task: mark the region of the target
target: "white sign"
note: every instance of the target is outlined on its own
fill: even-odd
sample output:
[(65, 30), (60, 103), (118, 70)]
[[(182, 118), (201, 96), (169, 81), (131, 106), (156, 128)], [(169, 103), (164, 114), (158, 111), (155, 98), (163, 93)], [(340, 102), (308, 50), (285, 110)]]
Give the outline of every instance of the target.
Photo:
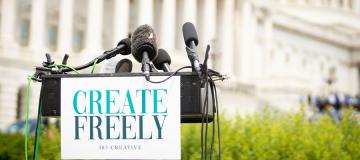
[[(146, 81), (144, 77), (121, 77), (61, 78), (61, 158), (64, 159), (181, 159), (180, 118), (180, 76), (175, 76), (163, 83), (155, 84)], [(157, 81), (162, 80), (167, 77), (161, 76), (153, 76), (150, 80)]]

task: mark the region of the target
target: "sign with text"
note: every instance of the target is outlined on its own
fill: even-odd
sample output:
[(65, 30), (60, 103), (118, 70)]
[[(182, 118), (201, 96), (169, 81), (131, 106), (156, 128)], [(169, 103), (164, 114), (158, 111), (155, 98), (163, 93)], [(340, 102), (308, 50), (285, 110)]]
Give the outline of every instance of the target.
[[(180, 76), (175, 76), (164, 82), (156, 84), (147, 82), (144, 77), (99, 77), (65, 78), (61, 78), (61, 158), (64, 159), (181, 159), (180, 130)], [(150, 78), (154, 81), (164, 80), (165, 76), (154, 76)]]

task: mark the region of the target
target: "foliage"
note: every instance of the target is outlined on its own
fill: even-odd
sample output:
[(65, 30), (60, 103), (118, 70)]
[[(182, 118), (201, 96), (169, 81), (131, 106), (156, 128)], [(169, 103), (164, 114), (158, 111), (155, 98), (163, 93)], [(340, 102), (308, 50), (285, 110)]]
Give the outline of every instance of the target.
[[(334, 123), (329, 116), (323, 116), (318, 122), (311, 122), (306, 119), (302, 112), (294, 114), (276, 114), (266, 111), (263, 113), (257, 113), (253, 115), (245, 117), (237, 116), (230, 118), (221, 115), (221, 134), (222, 154), (223, 160), (260, 159), (309, 159), (340, 160), (360, 159), (360, 153), (358, 150), (360, 146), (360, 131), (359, 116), (350, 111), (344, 112), (344, 117), (340, 123)], [(197, 160), (201, 158), (200, 138), (201, 124), (182, 124), (182, 159)], [(13, 160), (24, 159), (24, 139), (23, 135), (17, 134), (10, 135), (6, 134), (0, 134), (0, 159)], [(39, 159), (60, 159), (60, 136), (58, 131), (54, 128), (50, 127), (50, 129), (43, 129), (39, 147)], [(32, 159), (33, 151), (34, 138), (30, 138), (29, 145), (29, 159)], [(212, 123), (209, 126), (208, 147), (210, 151), (211, 133)], [(215, 146), (214, 159), (217, 159), (218, 151)], [(214, 143), (218, 143), (216, 139)]]
[[(360, 146), (360, 131), (359, 116), (350, 111), (345, 111), (343, 120), (336, 125), (329, 116), (324, 116), (317, 122), (309, 122), (302, 113), (292, 114), (274, 114), (267, 112), (262, 114), (258, 113), (254, 115), (243, 118), (239, 116), (233, 119), (221, 118), (221, 134), (222, 154), (223, 160), (259, 159), (265, 160), (268, 159), (293, 159), (297, 160), (310, 159), (339, 160), (360, 159), (360, 153), (358, 150)], [(186, 124), (182, 126), (182, 155), (183, 159), (200, 159), (201, 153), (199, 140), (200, 142), (200, 125), (196, 124)]]
[[(0, 160), (16, 160), (25, 159), (24, 145), (25, 139), (24, 135), (18, 134), (0, 134)], [(55, 127), (51, 126), (50, 127), (42, 130), (42, 135), (40, 138), (39, 151), (38, 155), (38, 159), (55, 160), (60, 159), (60, 138), (59, 131)], [(35, 138), (33, 137), (29, 137), (28, 156), (29, 160), (33, 159), (33, 152), (34, 148)]]

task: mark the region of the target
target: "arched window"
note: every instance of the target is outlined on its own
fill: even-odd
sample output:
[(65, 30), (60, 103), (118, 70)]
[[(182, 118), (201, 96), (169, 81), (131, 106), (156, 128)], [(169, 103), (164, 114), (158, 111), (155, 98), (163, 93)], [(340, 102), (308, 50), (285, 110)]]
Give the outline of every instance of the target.
[[(103, 11), (102, 34), (102, 47), (105, 49), (109, 49), (115, 47), (113, 46), (114, 32), (114, 8), (115, 4), (114, 0), (105, 0), (104, 3), (103, 7), (104, 7)], [(120, 18), (122, 17), (117, 17)], [(124, 36), (123, 38), (125, 38)]]
[(26, 92), (26, 88), (24, 85), (22, 86), (18, 89), (17, 96), (17, 104), (16, 113), (16, 117), (17, 121), (19, 119), (24, 119), (25, 117), (25, 104)]
[(75, 52), (79, 52), (80, 51), (84, 48), (85, 40), (85, 32), (87, 20), (86, 17), (87, 17), (88, 1), (89, 0), (78, 0), (74, 1), (74, 17), (73, 44), (73, 49)]
[(16, 6), (17, 14), (17, 19), (16, 21), (17, 25), (17, 29), (16, 36), (17, 40), (21, 46), (26, 46), (29, 44), (30, 26), (31, 7), (31, 0), (17, 0), (17, 4), (16, 2), (17, 8)]
[(137, 28), (138, 22), (138, 8), (139, 0), (130, 0), (129, 5), (129, 31), (133, 31)]
[(57, 48), (57, 38), (58, 34), (59, 16), (59, 7), (60, 5), (59, 0), (53, 0), (49, 1), (46, 1), (46, 17), (47, 39), (47, 46), (50, 50), (55, 51)]

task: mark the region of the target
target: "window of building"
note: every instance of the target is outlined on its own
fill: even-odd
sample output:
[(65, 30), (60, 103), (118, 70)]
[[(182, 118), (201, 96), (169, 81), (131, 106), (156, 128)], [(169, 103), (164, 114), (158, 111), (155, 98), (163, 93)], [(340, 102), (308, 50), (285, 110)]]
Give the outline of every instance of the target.
[(82, 30), (75, 30), (74, 34), (73, 47), (74, 51), (76, 52), (80, 52), (84, 47), (84, 31)]
[[(155, 31), (156, 35), (157, 33), (158, 43), (162, 42), (161, 41), (160, 39), (164, 36), (165, 36), (167, 35), (162, 35), (161, 31), (162, 29), (161, 23), (163, 22), (162, 15), (163, 14), (162, 7), (162, 0), (154, 0), (154, 5), (153, 14), (154, 18), (153, 19), (154, 22), (152, 23), (154, 24), (153, 27)], [(160, 43), (159, 45), (161, 45)], [(161, 35), (163, 36), (160, 36)]]
[(139, 0), (130, 0), (129, 3), (129, 9), (130, 7), (129, 12), (130, 12), (129, 15), (129, 31), (133, 31), (137, 28), (138, 22), (138, 8)]
[(54, 25), (50, 25), (52, 26), (48, 26), (48, 45), (49, 49), (53, 51), (57, 49), (57, 40), (58, 30), (58, 26)]
[(87, 14), (88, 4), (88, 0), (77, 0), (75, 1), (74, 2), (74, 6), (75, 10), (74, 11), (74, 15), (73, 40), (73, 45), (72, 47), (74, 52), (79, 52), (84, 49), (85, 39), (85, 34), (87, 19), (86, 20)]
[(25, 86), (21, 86), (18, 90), (17, 95), (17, 102), (16, 115), (16, 119), (23, 119), (25, 116), (25, 102), (26, 88)]
[(183, 17), (184, 5), (184, 1), (180, 0), (177, 0), (176, 3), (176, 11), (177, 11), (176, 15), (176, 19), (175, 26), (176, 26), (175, 33), (179, 33), (175, 35), (176, 39), (175, 40), (175, 48), (178, 49), (184, 49), (184, 42), (182, 33)]
[(102, 47), (105, 49), (109, 49), (115, 47), (114, 45), (113, 47), (113, 41), (114, 37), (113, 33), (114, 27), (114, 7), (113, 7), (115, 2), (113, 1), (115, 0), (105, 0), (104, 3), (103, 8), (104, 6), (103, 12), (102, 37)]
[(29, 43), (30, 27), (30, 23), (29, 19), (23, 19), (22, 21), (21, 19), (20, 26), (20, 36), (19, 34), (20, 45), (25, 46), (27, 46)]
[(290, 61), (290, 54), (286, 52), (284, 58), (285, 56), (284, 60), (285, 64), (288, 64)]
[(324, 67), (325, 69), (324, 64), (322, 61), (320, 64), (320, 73), (322, 74), (324, 71)]
[(269, 57), (272, 62), (275, 58), (275, 49), (271, 49), (270, 52), (270, 53)]
[(22, 46), (26, 46), (29, 44), (30, 32), (30, 26), (31, 6), (31, 0), (17, 0), (16, 3), (16, 7), (17, 13), (16, 22), (17, 26), (16, 33), (16, 38), (20, 45)]
[(57, 48), (58, 27), (59, 23), (59, 8), (60, 4), (59, 0), (52, 0), (50, 1), (46, 1), (46, 27), (47, 31), (46, 36), (46, 44), (49, 49), (53, 51), (55, 51)]

